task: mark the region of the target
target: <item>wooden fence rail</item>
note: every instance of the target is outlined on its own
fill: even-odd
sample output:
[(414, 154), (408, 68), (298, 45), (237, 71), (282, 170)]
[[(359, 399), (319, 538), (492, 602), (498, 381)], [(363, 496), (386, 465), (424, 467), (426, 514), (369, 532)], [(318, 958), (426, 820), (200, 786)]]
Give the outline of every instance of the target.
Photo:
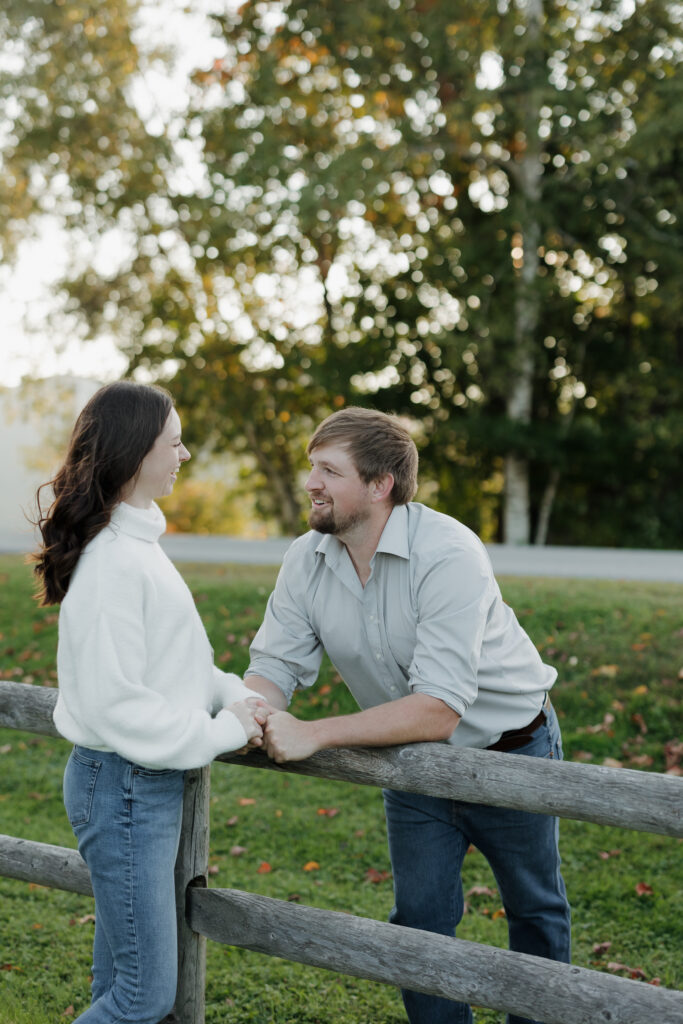
[[(541, 1017), (549, 1024), (597, 1024), (602, 1021), (617, 1024), (642, 1024), (646, 1019), (671, 1024), (683, 1021), (683, 993), (509, 951), (372, 920), (234, 890), (190, 887), (183, 901), (192, 933), (211, 940), (338, 972), (528, 1016)], [(76, 850), (0, 835), (0, 875), (92, 896), (88, 869)], [(187, 986), (187, 1006), (175, 1006), (180, 1021), (200, 1019), (190, 1001), (192, 986)]]
[[(232, 890), (207, 889), (209, 806), (209, 768), (187, 773), (181, 846), (175, 869), (179, 932), (179, 982), (175, 1013), (180, 1024), (204, 1024), (205, 939), (227, 943), (306, 964), (522, 1015), (541, 1017), (549, 1024), (640, 1024), (648, 1019), (666, 1024), (683, 1024), (683, 993), (483, 945)], [(243, 757), (222, 754), (218, 761), (486, 803), (675, 836), (682, 836), (683, 779), (649, 773), (532, 759), (486, 751), (452, 749), (445, 745), (416, 744), (404, 747), (321, 751), (306, 761), (277, 766), (258, 751)], [(87, 868), (77, 851), (0, 835), (0, 875), (85, 894), (92, 893)], [(0, 726), (57, 736), (52, 720), (56, 691), (0, 680)]]
[[(516, 755), (475, 749), (456, 749), (444, 744), (429, 743), (390, 748), (357, 748), (320, 751), (305, 761), (279, 766), (257, 750), (246, 756), (222, 755), (217, 760), (270, 770), (424, 793), (431, 795), (549, 814), (640, 831), (683, 837), (683, 783), (680, 778), (642, 771), (520, 757)], [(57, 691), (8, 681), (0, 681), (0, 725), (58, 737), (52, 718)]]

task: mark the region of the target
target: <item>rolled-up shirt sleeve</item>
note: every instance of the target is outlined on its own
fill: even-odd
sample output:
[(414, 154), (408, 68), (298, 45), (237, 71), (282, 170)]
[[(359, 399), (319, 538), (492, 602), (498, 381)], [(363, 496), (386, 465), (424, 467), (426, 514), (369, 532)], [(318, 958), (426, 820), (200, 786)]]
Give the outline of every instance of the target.
[(416, 642), (409, 670), (410, 691), (422, 693), (441, 699), (462, 717), (477, 697), (479, 664), (489, 610), (494, 600), (490, 574), (483, 559), (477, 551), (461, 550), (446, 556), (430, 566), (417, 582), (416, 593), (417, 611)]
[(277, 685), (281, 689), (289, 703), (297, 687), (310, 687), (317, 680), (322, 658), (322, 645), (311, 624), (306, 605), (306, 571), (297, 555), (296, 542), (287, 552), (273, 592), (269, 598), (263, 622), (250, 647), (250, 663), (245, 676), (260, 675)]

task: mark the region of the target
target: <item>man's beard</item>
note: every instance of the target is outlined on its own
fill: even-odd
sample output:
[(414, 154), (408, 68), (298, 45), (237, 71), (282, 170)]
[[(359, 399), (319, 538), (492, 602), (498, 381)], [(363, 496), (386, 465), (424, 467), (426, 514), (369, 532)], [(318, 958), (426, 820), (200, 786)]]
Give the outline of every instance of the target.
[(343, 516), (336, 516), (332, 506), (326, 505), (323, 510), (316, 507), (312, 508), (309, 514), (308, 524), (311, 529), (324, 534), (338, 535), (346, 533), (364, 521), (368, 518), (367, 510), (361, 509)]

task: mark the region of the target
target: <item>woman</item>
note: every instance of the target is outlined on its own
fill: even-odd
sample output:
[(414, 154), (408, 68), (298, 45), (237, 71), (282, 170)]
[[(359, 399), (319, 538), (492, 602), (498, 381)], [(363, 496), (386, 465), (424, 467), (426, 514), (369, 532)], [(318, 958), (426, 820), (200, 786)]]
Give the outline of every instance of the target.
[(175, 999), (177, 962), (174, 869), (180, 832), (184, 770), (208, 764), (220, 752), (243, 748), (251, 739), (262, 735), (263, 703), (234, 676), (214, 667), (212, 650), (187, 586), (157, 543), (166, 523), (155, 499), (171, 493), (180, 465), (191, 457), (181, 440), (181, 424), (170, 395), (161, 388), (123, 381), (102, 387), (85, 406), (75, 425), (65, 462), (52, 482), (54, 501), (38, 522), (44, 544), (35, 557), (41, 604), (60, 604), (58, 658), (59, 693), (53, 719), (60, 733), (74, 744), (63, 779), (66, 811), (92, 878), (96, 909), (91, 1006), (77, 1019), (84, 1024), (156, 1024), (171, 1011)]

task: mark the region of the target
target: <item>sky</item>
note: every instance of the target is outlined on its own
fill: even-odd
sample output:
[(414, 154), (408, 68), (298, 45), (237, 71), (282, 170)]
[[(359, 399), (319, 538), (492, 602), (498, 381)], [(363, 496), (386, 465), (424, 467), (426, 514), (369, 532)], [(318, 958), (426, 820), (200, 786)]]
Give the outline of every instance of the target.
[[(125, 369), (126, 363), (112, 339), (82, 341), (66, 322), (57, 330), (47, 325), (47, 315), (57, 306), (49, 288), (65, 268), (64, 238), (56, 221), (45, 217), (37, 239), (21, 244), (15, 265), (0, 267), (0, 386), (12, 387), (19, 384), (23, 376), (50, 376), (61, 373), (95, 377), (101, 381), (116, 379)], [(162, 75), (156, 68), (149, 68), (134, 95), (142, 116), (154, 117), (153, 110), (181, 109), (186, 95), (184, 84), (190, 70), (196, 67), (208, 67), (221, 49), (220, 42), (211, 38), (204, 10), (211, 6), (211, 0), (194, 0), (191, 11), (185, 9), (184, 0), (152, 0), (143, 7), (138, 43), (144, 46), (145, 39), (153, 42), (161, 33), (166, 43), (177, 43), (178, 57), (175, 72)], [(236, 7), (239, 0), (226, 0), (225, 7)]]

